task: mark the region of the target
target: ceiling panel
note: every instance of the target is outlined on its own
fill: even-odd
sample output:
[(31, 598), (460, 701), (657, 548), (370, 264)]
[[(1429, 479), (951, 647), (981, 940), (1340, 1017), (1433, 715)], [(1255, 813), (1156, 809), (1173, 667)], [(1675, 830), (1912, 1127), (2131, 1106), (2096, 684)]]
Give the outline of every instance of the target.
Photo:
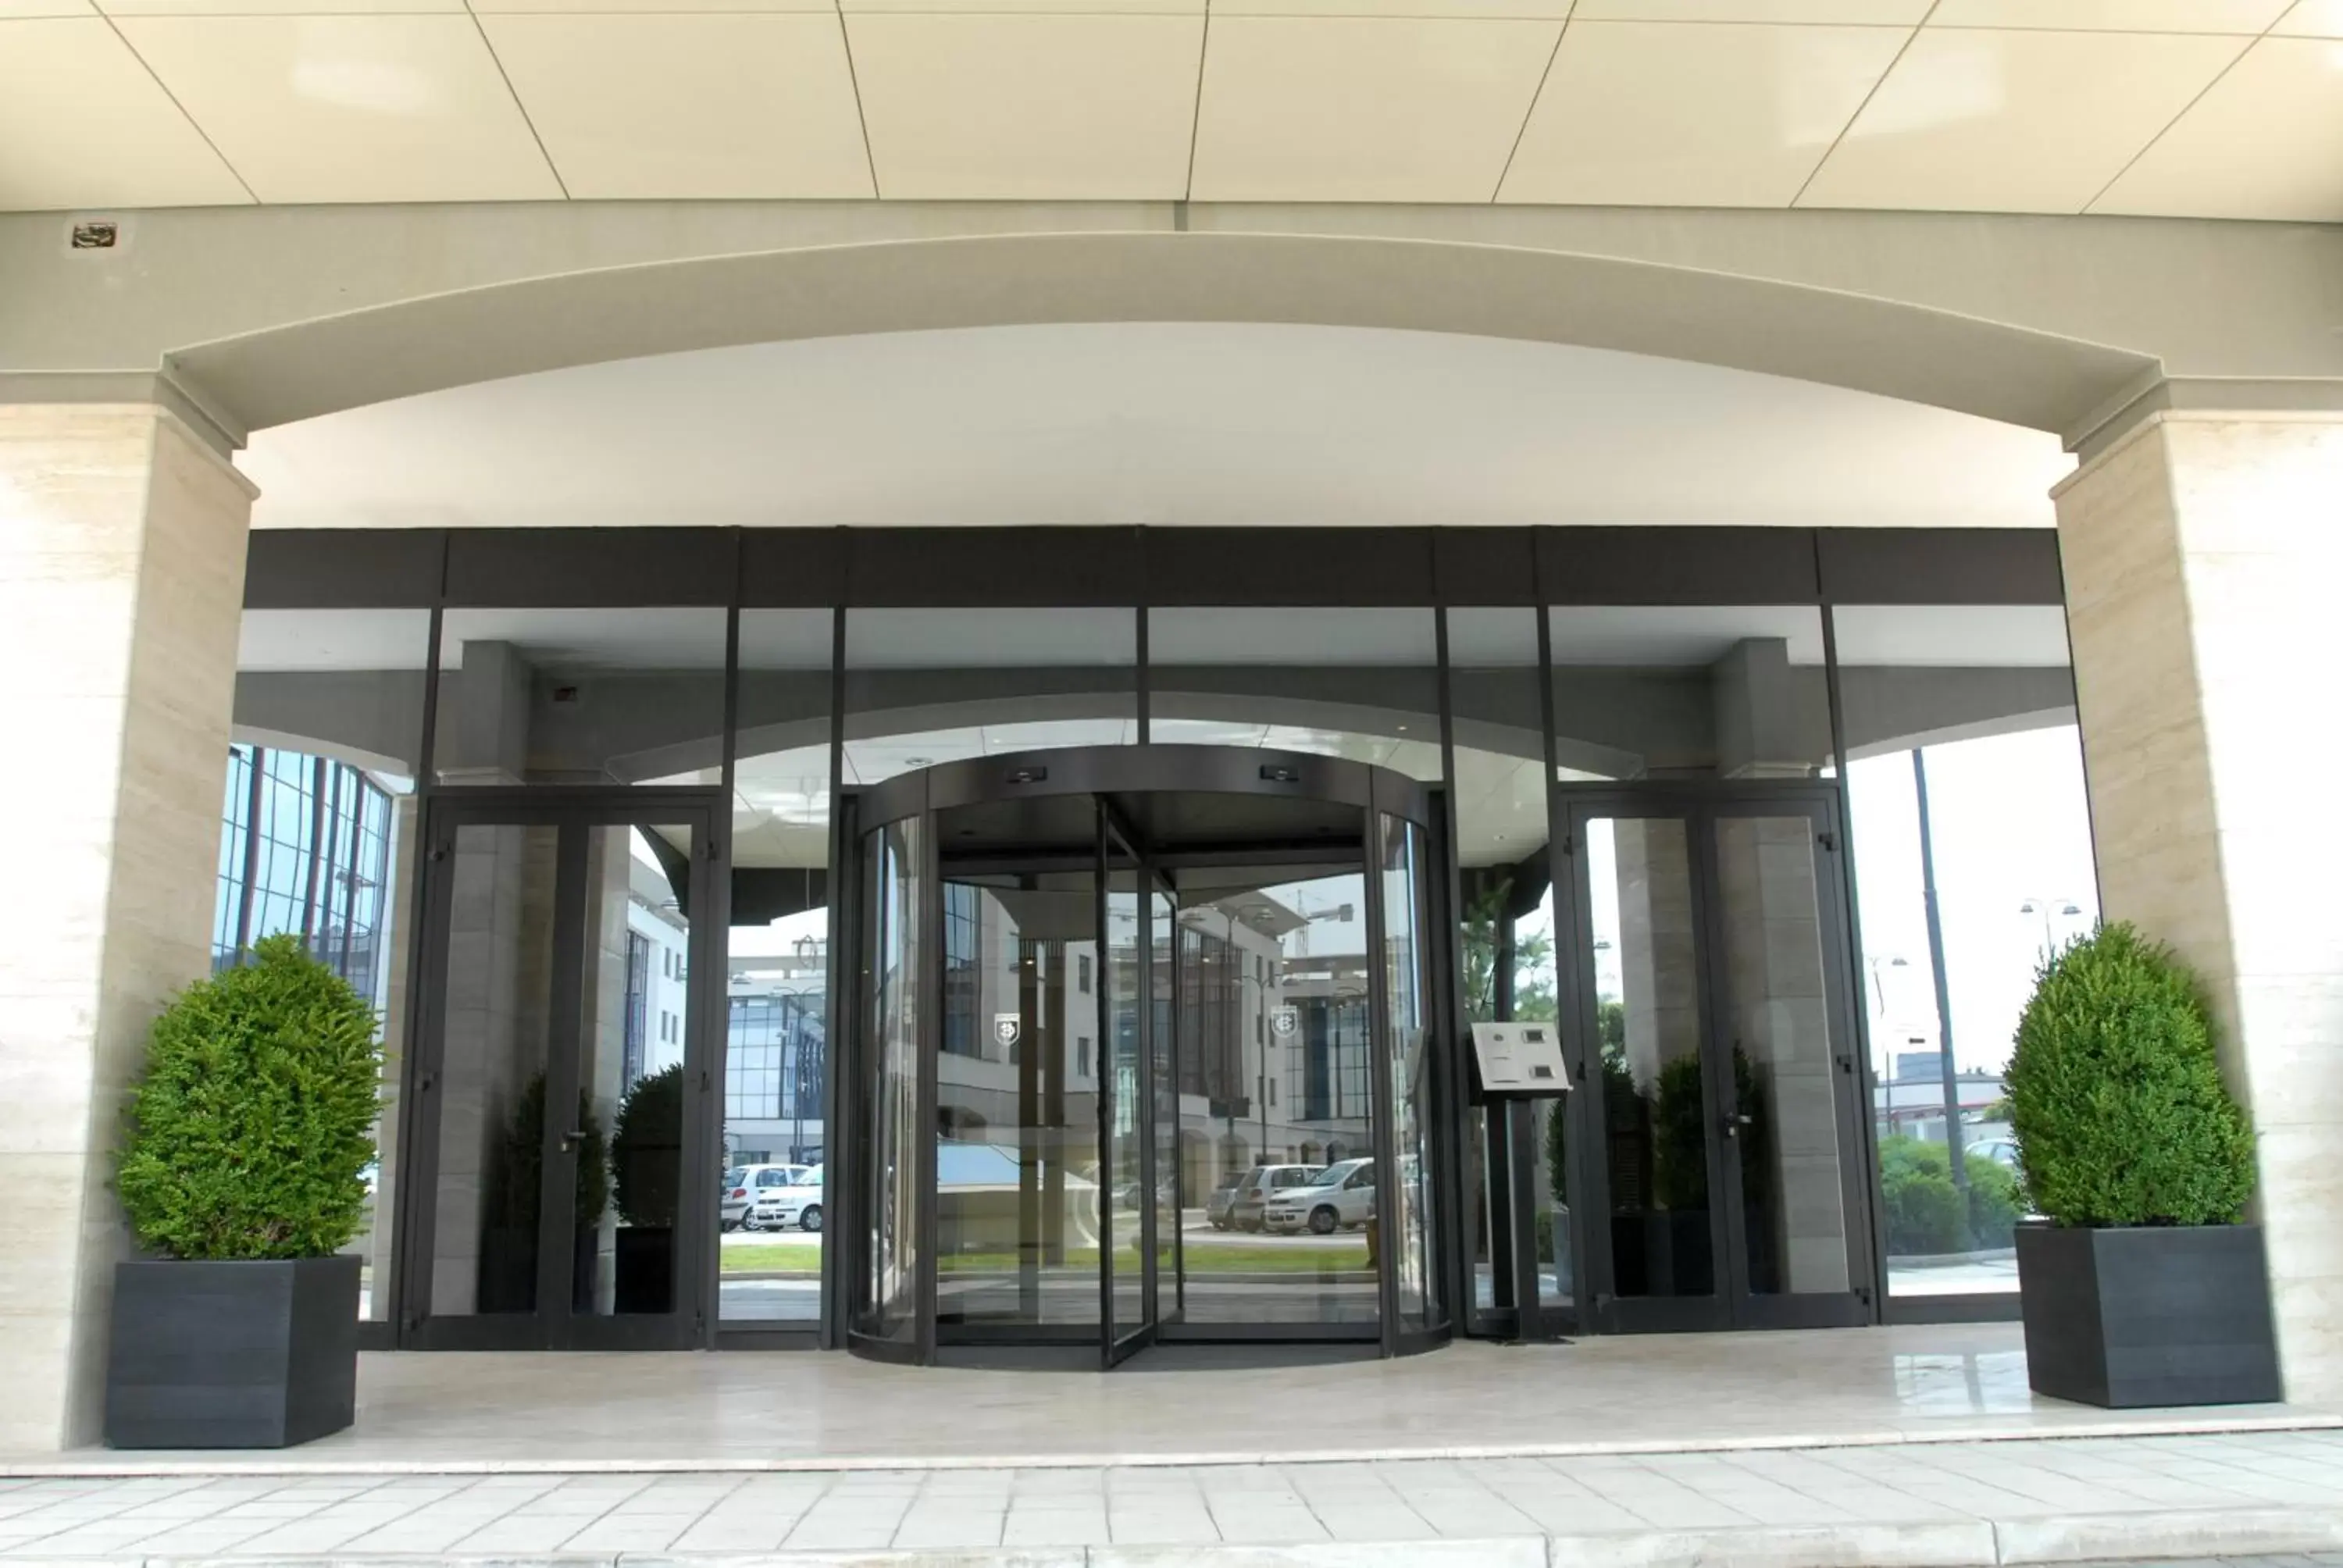
[(1574, 15), (1578, 20), (1631, 20), (1904, 25), (1916, 25), (1929, 13), (1931, 0), (1579, 0)]
[(2247, 40), (2228, 36), (1926, 28), (1918, 34), (1823, 165), (1798, 206), (1934, 210), (2079, 211), (2247, 45)]
[(2210, 33), (2258, 35), (2286, 12), (2292, 0), (1941, 0), (1928, 19), (1931, 26)]
[(386, 202), (556, 198), (562, 194), (474, 20), (469, 15), (125, 17), (116, 25), (264, 202)]
[(1400, 17), (1453, 19), (1519, 19), (1561, 22), (1572, 15), (1571, 0), (1211, 0), (1211, 10), (1216, 18), (1234, 15)]
[(840, 20), (833, 14), (485, 15), (480, 22), (567, 189), (574, 198), (869, 198), (874, 195)]
[(116, 16), (148, 15), (174, 16), (422, 14), (436, 13), (459, 15), (465, 11), (464, 0), (104, 0), (96, 8)]
[(0, 20), (30, 18), (85, 17), (96, 15), (96, 9), (90, 0), (0, 0)]
[(2271, 37), (2258, 43), (2116, 182), (2091, 208), (2092, 212), (2343, 223), (2343, 44), (2315, 38)]
[(21, 210), (100, 206), (157, 206), (248, 203), (251, 196), (106, 21), (91, 15), (79, 18), (0, 20), (0, 208)]
[(1277, 200), (1478, 202), (1491, 199), (1554, 50), (1560, 25), (1535, 21), (1215, 16), (1196, 130), (1192, 195), (1198, 200)]
[(2343, 0), (2298, 0), (2272, 30), (2282, 35), (2343, 38)]
[[(1204, 15), (1209, 0), (835, 0), (835, 8), (850, 13), (1110, 15)], [(565, 0), (548, 0), (551, 4), (562, 4)]]
[(1565, 34), (1505, 178), (1500, 199), (1519, 202), (1786, 206), (1912, 35), (1908, 28), (1579, 22)]
[(856, 14), (846, 22), (880, 192), (889, 197), (941, 199), (1172, 199), (1184, 194), (1203, 25), (1202, 16)]

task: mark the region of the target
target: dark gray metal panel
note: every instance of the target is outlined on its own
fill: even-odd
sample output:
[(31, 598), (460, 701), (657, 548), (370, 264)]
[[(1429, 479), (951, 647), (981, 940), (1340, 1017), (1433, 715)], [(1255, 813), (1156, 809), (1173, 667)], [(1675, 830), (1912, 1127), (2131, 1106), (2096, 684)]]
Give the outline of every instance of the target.
[(629, 528), (462, 529), (450, 531), (445, 601), (452, 606), (560, 607), (724, 606), (730, 604), (739, 551), (734, 533), (724, 528)]
[(740, 530), (740, 604), (745, 608), (827, 608), (844, 602), (849, 530), (841, 528), (752, 528)]
[(1433, 583), (1435, 601), (1443, 605), (1466, 606), (1532, 605), (1537, 602), (1534, 531), (1526, 528), (1448, 527), (1433, 530)]
[(1150, 528), (1143, 534), (1147, 603), (1155, 606), (1371, 606), (1428, 605), (1433, 601), (1434, 528)]
[(2063, 583), (2056, 532), (2053, 529), (1885, 529), (1836, 528), (1815, 533), (1820, 588), (1825, 601), (1839, 604), (2062, 604)]
[(1555, 605), (1802, 604), (1819, 601), (1813, 532), (1801, 528), (1591, 527), (1540, 528), (1537, 532), (1537, 562), (1543, 600)]
[(1138, 530), (1121, 528), (877, 528), (848, 530), (847, 603), (855, 607), (1075, 607), (1138, 605), (1141, 559)]
[(445, 530), (260, 529), (251, 533), (247, 548), (244, 604), (246, 608), (427, 608), (437, 602), (447, 539)]

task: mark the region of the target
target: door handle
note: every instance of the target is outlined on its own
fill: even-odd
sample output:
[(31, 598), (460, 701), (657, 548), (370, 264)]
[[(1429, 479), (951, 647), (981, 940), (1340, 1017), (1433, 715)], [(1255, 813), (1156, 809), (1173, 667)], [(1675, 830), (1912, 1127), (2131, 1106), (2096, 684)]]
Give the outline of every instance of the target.
[(1723, 1135), (1728, 1139), (1736, 1138), (1740, 1128), (1754, 1124), (1754, 1118), (1746, 1114), (1729, 1114), (1722, 1119)]
[(563, 1134), (561, 1141), (561, 1151), (566, 1153), (576, 1151), (587, 1136), (582, 1129), (572, 1129)]

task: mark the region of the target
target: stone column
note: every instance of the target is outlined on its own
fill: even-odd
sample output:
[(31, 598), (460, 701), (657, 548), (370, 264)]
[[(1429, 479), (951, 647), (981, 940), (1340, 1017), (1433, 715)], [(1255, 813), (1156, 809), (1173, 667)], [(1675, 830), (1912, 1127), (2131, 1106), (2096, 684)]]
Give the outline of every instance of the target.
[(2203, 977), (2216, 1014), (2226, 1075), (2254, 1117), (2259, 1137), (2258, 1217), (2265, 1222), (2288, 1396), (2322, 1402), (2343, 1396), (2343, 1169), (2334, 1153), (2343, 1107), (2343, 841), (2318, 816), (2325, 798), (2343, 779), (2343, 739), (2328, 699), (2343, 599), (2343, 421), (2334, 417), (2161, 413), (2087, 463), (2055, 492), (2103, 910), (2171, 945)]
[(0, 900), (0, 1453), (52, 1451), (96, 1441), (100, 1424), (112, 1265), (128, 1251), (110, 1179), (124, 1089), (142, 1067), (147, 1028), (171, 993), (207, 972), (251, 489), (224, 457), (174, 416), (149, 405), (0, 406), (0, 726), (10, 739), (10, 765), (0, 769), (0, 819), (12, 824), (7, 897)]

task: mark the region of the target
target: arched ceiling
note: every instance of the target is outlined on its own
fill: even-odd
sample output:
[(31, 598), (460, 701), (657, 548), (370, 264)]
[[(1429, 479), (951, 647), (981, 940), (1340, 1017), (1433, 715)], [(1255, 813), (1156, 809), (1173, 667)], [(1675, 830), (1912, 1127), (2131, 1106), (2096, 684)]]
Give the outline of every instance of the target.
[(261, 487), (255, 522), (272, 527), (1030, 524), (1633, 524), (1853, 526), (2047, 526), (2047, 489), (2071, 467), (2053, 436), (1948, 410), (1816, 383), (1604, 349), (1437, 333), (1268, 325), (1141, 323), (893, 333), (764, 344), (620, 360), (461, 387), (301, 420), (256, 433), (239, 463)]

